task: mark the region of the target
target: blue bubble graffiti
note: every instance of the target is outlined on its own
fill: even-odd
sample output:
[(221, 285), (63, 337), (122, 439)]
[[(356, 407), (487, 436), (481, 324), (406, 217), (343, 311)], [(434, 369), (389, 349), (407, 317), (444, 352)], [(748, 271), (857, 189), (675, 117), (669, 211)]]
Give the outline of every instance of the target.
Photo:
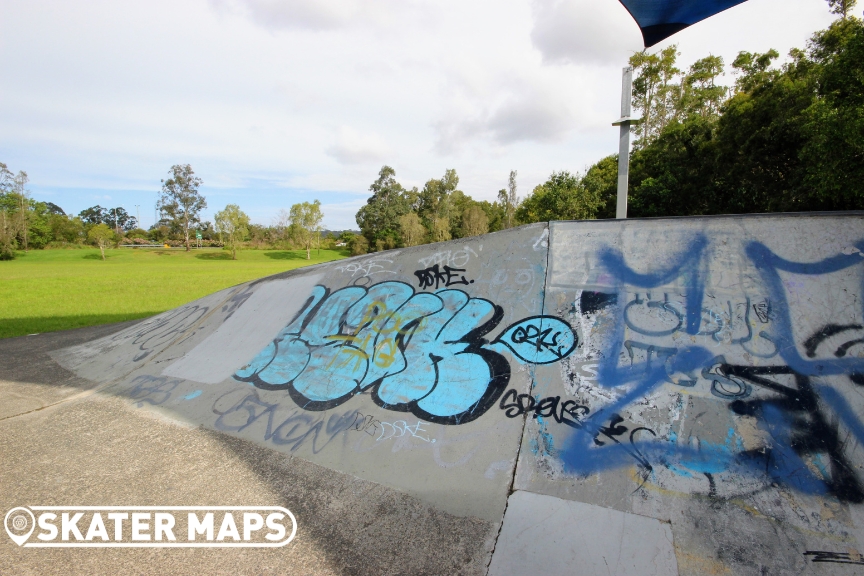
[[(770, 315), (772, 328), (758, 335), (774, 345), (782, 363), (770, 366), (733, 365), (705, 346), (680, 344), (702, 338), (707, 347), (719, 344), (717, 319), (713, 330), (702, 330), (703, 313), (709, 245), (705, 236), (697, 236), (662, 270), (642, 275), (625, 264), (622, 252), (608, 248), (600, 252), (601, 265), (615, 278), (616, 293), (598, 300), (595, 293), (586, 293), (590, 310), (614, 316), (611, 338), (599, 362), (596, 385), (619, 392), (617, 399), (582, 420), (557, 453), (567, 471), (581, 475), (636, 464), (645, 479), (660, 465), (674, 472), (691, 471), (705, 475), (714, 491), (714, 474), (725, 471), (764, 478), (812, 495), (830, 493), (843, 501), (864, 502), (864, 485), (845, 453), (844, 433), (864, 442), (864, 426), (838, 390), (820, 379), (831, 376), (845, 376), (855, 387), (864, 385), (864, 359), (847, 354), (852, 346), (863, 344), (862, 323), (827, 324), (813, 333), (795, 336), (793, 318), (780, 272), (814, 277), (850, 269), (864, 279), (864, 258), (858, 253), (838, 255), (810, 263), (797, 263), (781, 258), (760, 242), (748, 242), (744, 252), (763, 280), (768, 299), (752, 308), (759, 321), (766, 323)], [(678, 386), (691, 387), (697, 384), (697, 373), (710, 383), (712, 396), (727, 401), (730, 412), (755, 418), (759, 428), (769, 435), (772, 442), (757, 451), (731, 441), (714, 447), (708, 443), (696, 447), (678, 442), (671, 432), (668, 438), (643, 437), (644, 441), (618, 439), (627, 429), (618, 413), (671, 380), (669, 374), (690, 375), (673, 381)], [(625, 286), (647, 292), (675, 281), (680, 281), (686, 295), (684, 309), (677, 308), (666, 299), (653, 301), (650, 296), (625, 304)], [(668, 340), (661, 346), (624, 340), (626, 327), (648, 337), (665, 337), (677, 331), (691, 336), (670, 347)], [(653, 331), (636, 326), (635, 305), (652, 307), (663, 322)], [(742, 338), (728, 338), (730, 344), (744, 344), (754, 335), (749, 327)], [(748, 297), (742, 315), (748, 324), (751, 303)], [(634, 349), (645, 353), (645, 362), (635, 361)], [(826, 352), (820, 358), (816, 351), (824, 342)], [(828, 339), (838, 335), (849, 337), (843, 342)], [(623, 349), (631, 361), (620, 363)], [(760, 398), (750, 398), (756, 388), (760, 391)], [(847, 428), (843, 434), (838, 428), (838, 422)], [(864, 242), (859, 242), (856, 249), (864, 251)], [(755, 355), (761, 359), (776, 355)]]
[(554, 362), (569, 355), (579, 343), (569, 324), (557, 318), (544, 316), (528, 317), (506, 328), (491, 342), (484, 337), (497, 327), (504, 315), (502, 308), (485, 299), (470, 297), (461, 290), (443, 289), (433, 293), (416, 293), (410, 285), (392, 280), (367, 287), (351, 286), (332, 292), (318, 285), (302, 310), (255, 359), (235, 373), (235, 378), (268, 390), (285, 390), (298, 405), (308, 410), (328, 410), (369, 389), (374, 403), (389, 410), (408, 411), (427, 421), (459, 425), (474, 420), (493, 406), (506, 388), (510, 378), (510, 365), (503, 353), (510, 352), (517, 361), (538, 364)]

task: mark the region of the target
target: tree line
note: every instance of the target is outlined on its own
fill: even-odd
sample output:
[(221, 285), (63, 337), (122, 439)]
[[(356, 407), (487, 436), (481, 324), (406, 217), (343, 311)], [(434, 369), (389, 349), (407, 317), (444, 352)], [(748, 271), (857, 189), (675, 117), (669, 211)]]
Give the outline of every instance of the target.
[(454, 169), (447, 169), (441, 179), (429, 179), (421, 190), (416, 187), (407, 190), (396, 179), (396, 173), (392, 167), (385, 165), (381, 169), (377, 178), (370, 187), (372, 195), (358, 212), (355, 218), (362, 234), (350, 240), (353, 254), (360, 254), (403, 246), (415, 246), (421, 244), (479, 235), (513, 226), (516, 222), (515, 211), (518, 202), (515, 171), (511, 172), (508, 188), (500, 191), (496, 202), (476, 201), (459, 189), (459, 177)]
[[(827, 29), (814, 33), (804, 49), (792, 49), (788, 64), (773, 66), (779, 55), (774, 49), (763, 53), (740, 52), (731, 65), (736, 80), (730, 89), (718, 81), (727, 71), (722, 57), (710, 55), (679, 69), (677, 45), (652, 53), (644, 51), (630, 57), (635, 73), (632, 105), (643, 122), (631, 128), (635, 138), (630, 164), (628, 217), (641, 217), (864, 209), (864, 23), (849, 14), (855, 0), (828, 0), (833, 12), (842, 16)], [(540, 221), (615, 218), (618, 155), (609, 155), (581, 172), (557, 171), (522, 200), (516, 196), (515, 171), (511, 171), (508, 189), (500, 191), (496, 202), (475, 201), (458, 189), (456, 170), (447, 170), (443, 178), (430, 180), (421, 190), (407, 190), (396, 182), (394, 169), (385, 165), (370, 188), (372, 195), (356, 215), (363, 237), (354, 253), (463, 237)]]
[(354, 234), (347, 234), (340, 238), (324, 231), (321, 205), (318, 200), (299, 203), (279, 212), (271, 226), (252, 224), (248, 215), (236, 204), (230, 204), (214, 214), (213, 222), (201, 220), (202, 213), (208, 204), (200, 189), (203, 181), (187, 163), (172, 166), (166, 179), (161, 180), (162, 187), (158, 202), (159, 220), (147, 230), (140, 228), (137, 219), (121, 207), (105, 208), (98, 205), (83, 210), (77, 215), (68, 214), (54, 203), (33, 201), (26, 186), (29, 181), (27, 173), (23, 171), (13, 174), (4, 163), (0, 163), (0, 260), (14, 259), (18, 250), (98, 246), (105, 260), (105, 248), (120, 244), (184, 246), (188, 252), (193, 245), (208, 247), (217, 246), (230, 250), (234, 260), (240, 247), (295, 249), (305, 249), (307, 259), (311, 258), (312, 247), (334, 248), (338, 244), (344, 245)]

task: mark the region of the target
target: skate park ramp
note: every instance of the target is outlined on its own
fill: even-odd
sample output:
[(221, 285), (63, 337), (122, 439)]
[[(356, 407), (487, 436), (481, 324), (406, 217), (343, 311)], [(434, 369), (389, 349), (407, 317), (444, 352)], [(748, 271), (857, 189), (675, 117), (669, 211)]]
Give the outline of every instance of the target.
[[(129, 410), (247, 445), (250, 454), (291, 456), (288, 465), (325, 471), (305, 498), (329, 501), (328, 473), (411, 500), (430, 525), (453, 526), (421, 546), (450, 546), (460, 538), (460, 557), (449, 551), (446, 573), (509, 574), (852, 574), (864, 561), (864, 396), (864, 215), (849, 213), (542, 223), (472, 238), (357, 257), (280, 274), (230, 288), (100, 338), (50, 352), (53, 362)], [(442, 573), (444, 563), (420, 567), (407, 563), (373, 569), (379, 573)], [(298, 516), (298, 535), (311, 524), (337, 520)], [(357, 564), (334, 572), (365, 573)]]

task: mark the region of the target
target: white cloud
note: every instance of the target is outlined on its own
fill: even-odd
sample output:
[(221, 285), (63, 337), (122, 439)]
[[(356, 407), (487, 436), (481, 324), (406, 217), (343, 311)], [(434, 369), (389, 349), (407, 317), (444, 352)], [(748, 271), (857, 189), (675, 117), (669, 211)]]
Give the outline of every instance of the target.
[(416, 12), (418, 7), (410, 5), (402, 0), (209, 0), (211, 6), (218, 12), (228, 16), (239, 14), (247, 18), (257, 25), (270, 30), (300, 30), (323, 31), (340, 29), (356, 26), (371, 25), (377, 27), (395, 23), (402, 24), (405, 19), (402, 14), (406, 8), (412, 8)]
[(521, 141), (530, 141), (544, 143), (560, 141), (563, 136), (573, 128), (573, 117), (566, 103), (552, 94), (537, 93), (523, 96), (509, 101), (493, 112), (486, 125), (496, 141), (501, 144), (508, 144)]
[(240, 12), (257, 24), (268, 29), (279, 29), (302, 28), (317, 30), (323, 30), (337, 28), (351, 21), (360, 9), (359, 2), (352, 0), (211, 0), (211, 4), (218, 10), (226, 12)]
[[(99, 202), (89, 195), (107, 195), (131, 212), (138, 203), (149, 220), (160, 184), (172, 163), (191, 163), (214, 207), (236, 202), (259, 222), (269, 224), (273, 211), (315, 197), (323, 202), (329, 227), (355, 227), (352, 210), (363, 203), (382, 163), (393, 166), (401, 183), (416, 186), (455, 167), (463, 190), (478, 199), (493, 200), (512, 169), (518, 169), (520, 194), (526, 194), (555, 170), (576, 171), (617, 150), (617, 130), (609, 125), (619, 113), (621, 68), (641, 44), (639, 30), (616, 0), (155, 0), (120, 4), (110, 0), (4, 0), (0, 29), (5, 58), (0, 59), (0, 76), (11, 80), (0, 85), (0, 161), (29, 173), (34, 196), (55, 192), (54, 202), (73, 213)], [(711, 52), (731, 61), (738, 50), (759, 51), (774, 47), (784, 53), (832, 20), (822, 0), (752, 0), (672, 36), (679, 45), (682, 68)]]
[(336, 144), (327, 149), (327, 153), (342, 164), (355, 164), (374, 163), (388, 159), (391, 152), (389, 148), (380, 136), (372, 132), (360, 133), (347, 126), (341, 126), (338, 133)]
[(542, 53), (545, 62), (561, 63), (624, 64), (631, 53), (642, 49), (642, 39), (638, 27), (626, 10), (618, 1), (578, 0), (533, 0), (534, 25), (531, 34), (533, 45)]

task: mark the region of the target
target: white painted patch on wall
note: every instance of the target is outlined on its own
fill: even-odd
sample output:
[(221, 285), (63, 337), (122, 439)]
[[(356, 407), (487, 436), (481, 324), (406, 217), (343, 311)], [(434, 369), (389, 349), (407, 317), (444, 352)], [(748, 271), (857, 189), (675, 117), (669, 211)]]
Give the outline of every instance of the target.
[(255, 287), (253, 294), (217, 329), (189, 352), (163, 370), (162, 375), (211, 384), (219, 383), (228, 378), (239, 368), (245, 365), (269, 343), (295, 316), (306, 302), (313, 289), (323, 275), (317, 274), (266, 282)]

